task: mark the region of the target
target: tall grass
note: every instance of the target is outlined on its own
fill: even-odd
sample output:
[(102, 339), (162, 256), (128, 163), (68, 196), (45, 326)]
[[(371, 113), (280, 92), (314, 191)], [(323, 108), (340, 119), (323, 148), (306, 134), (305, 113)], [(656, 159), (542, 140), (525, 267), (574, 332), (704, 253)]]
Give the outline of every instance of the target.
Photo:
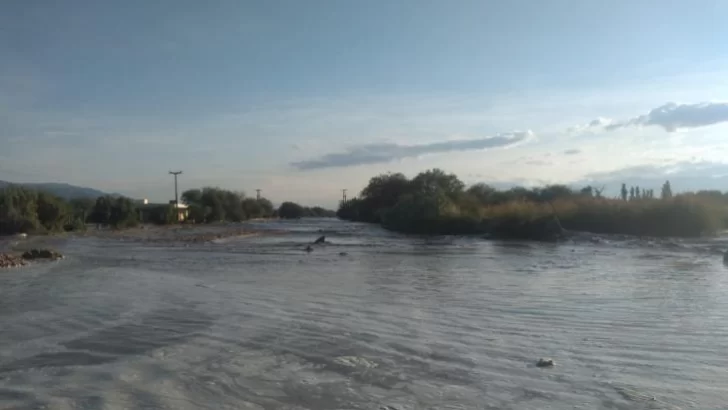
[(462, 234), (485, 233), (498, 237), (533, 239), (551, 239), (559, 237), (564, 230), (611, 234), (663, 237), (694, 237), (713, 234), (728, 227), (728, 194), (717, 191), (701, 191), (673, 196), (668, 181), (663, 186), (661, 199), (655, 199), (651, 191), (634, 189), (632, 197), (623, 194), (622, 199), (608, 199), (601, 197), (601, 191), (589, 186), (576, 190), (559, 184), (530, 189), (516, 187), (506, 190), (498, 190), (485, 184), (476, 184), (466, 189), (455, 175), (434, 169), (419, 174), (410, 180), (401, 174), (385, 174), (373, 177), (360, 198), (342, 202), (337, 215), (343, 219), (381, 224), (388, 229), (405, 232), (432, 234)]
[(590, 198), (576, 198), (555, 200), (552, 204), (519, 201), (493, 206), (485, 207), (484, 214), (486, 218), (494, 220), (507, 220), (532, 221), (556, 215), (565, 230), (610, 234), (622, 234), (661, 237), (695, 237), (713, 234), (725, 228), (728, 220), (728, 207), (710, 199), (681, 196), (665, 200), (649, 199), (630, 201)]

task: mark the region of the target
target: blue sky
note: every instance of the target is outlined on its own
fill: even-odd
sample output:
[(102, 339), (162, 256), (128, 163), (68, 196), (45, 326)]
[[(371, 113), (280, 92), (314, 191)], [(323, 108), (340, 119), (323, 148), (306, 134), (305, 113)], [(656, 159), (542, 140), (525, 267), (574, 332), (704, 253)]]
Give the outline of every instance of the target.
[(182, 188), (214, 185), (253, 193), (256, 188), (275, 201), (291, 199), (310, 204), (334, 205), (344, 187), (355, 193), (376, 173), (398, 171), (411, 175), (436, 166), (455, 173), (468, 183), (483, 181), (499, 184), (592, 183), (617, 187), (623, 181), (650, 186), (670, 177), (676, 189), (728, 188), (728, 26), (728, 3), (720, 1), (385, 1), (131, 1), (119, 2), (83, 0), (50, 3), (32, 0), (8, 0), (0, 8), (0, 179), (21, 182), (65, 182), (159, 200), (171, 197), (170, 169), (183, 169)]

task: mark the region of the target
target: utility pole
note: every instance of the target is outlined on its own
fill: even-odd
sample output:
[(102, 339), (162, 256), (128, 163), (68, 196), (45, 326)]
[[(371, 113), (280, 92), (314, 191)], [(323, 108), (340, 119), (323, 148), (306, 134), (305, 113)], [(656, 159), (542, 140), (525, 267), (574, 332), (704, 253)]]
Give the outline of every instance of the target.
[(343, 204), (346, 204), (347, 199), (346, 192), (347, 194), (347, 189), (342, 189)]
[(177, 179), (178, 181), (178, 175), (182, 174), (182, 171), (169, 171), (169, 175), (170, 174), (174, 176), (175, 188), (175, 208), (179, 210), (178, 191), (178, 184)]
[(256, 195), (257, 193), (256, 197), (257, 201), (260, 201), (260, 195), (261, 189), (256, 189)]

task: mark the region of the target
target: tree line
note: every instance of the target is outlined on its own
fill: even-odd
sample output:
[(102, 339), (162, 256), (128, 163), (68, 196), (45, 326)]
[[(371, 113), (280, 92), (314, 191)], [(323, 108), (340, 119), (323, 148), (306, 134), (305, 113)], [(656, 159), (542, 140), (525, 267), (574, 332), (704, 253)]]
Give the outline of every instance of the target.
[(131, 227), (138, 224), (138, 215), (135, 202), (131, 198), (104, 196), (100, 197), (95, 200), (90, 198), (77, 198), (66, 200), (49, 193), (14, 185), (10, 185), (0, 191), (0, 234), (31, 233), (39, 233), (84, 230), (87, 223), (93, 223), (107, 225), (117, 228)]
[(618, 198), (604, 198), (603, 189), (591, 186), (576, 189), (563, 185), (552, 185), (529, 189), (521, 187), (500, 190), (482, 182), (468, 187), (454, 175), (436, 168), (420, 173), (411, 179), (400, 173), (389, 173), (373, 177), (358, 197), (341, 203), (336, 215), (342, 219), (382, 224), (385, 228), (401, 232), (431, 234), (488, 234), (505, 237), (541, 238), (554, 231), (554, 223), (567, 230), (650, 236), (697, 236), (714, 233), (728, 226), (728, 194), (715, 191), (700, 191), (673, 195), (669, 180), (662, 185), (660, 198), (655, 198), (653, 190), (623, 185)]
[(274, 208), (271, 201), (263, 197), (259, 198), (246, 197), (244, 193), (231, 191), (212, 187), (188, 190), (182, 193), (182, 201), (188, 206), (190, 222), (205, 223), (225, 221), (238, 222), (250, 219), (263, 218), (272, 218), (295, 219), (305, 217), (336, 217), (335, 211), (317, 207), (310, 208), (290, 201), (283, 202), (278, 208)]
[[(79, 198), (66, 200), (52, 194), (15, 185), (11, 185), (0, 190), (0, 234), (56, 232), (64, 231), (85, 230), (87, 224), (95, 224), (120, 229), (137, 226), (140, 222), (140, 210), (146, 208), (137, 201), (123, 196), (102, 196), (95, 199), (89, 198)], [(293, 202), (284, 202), (277, 208), (266, 198), (250, 198), (239, 192), (209, 187), (185, 191), (182, 196), (182, 202), (188, 206), (188, 222), (199, 223), (208, 223), (224, 221), (237, 222), (258, 218), (335, 217), (335, 212), (319, 207), (305, 207)], [(162, 207), (155, 207), (148, 210), (147, 221), (158, 224), (180, 223), (174, 204), (169, 204)]]
[[(622, 183), (621, 188), (620, 194), (620, 198), (624, 201), (630, 201), (644, 199), (653, 199), (655, 198), (653, 189), (643, 189), (641, 190), (639, 186), (631, 186), (628, 191), (626, 183)], [(671, 186), (669, 181), (666, 181), (662, 186), (660, 199), (669, 199), (673, 197)]]

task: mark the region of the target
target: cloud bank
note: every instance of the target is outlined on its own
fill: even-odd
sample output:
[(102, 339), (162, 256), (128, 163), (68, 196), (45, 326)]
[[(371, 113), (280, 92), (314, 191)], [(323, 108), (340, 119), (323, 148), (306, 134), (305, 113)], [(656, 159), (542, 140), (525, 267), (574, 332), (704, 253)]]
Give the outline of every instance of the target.
[(371, 144), (355, 147), (344, 152), (327, 154), (315, 159), (290, 163), (293, 167), (302, 170), (308, 170), (382, 163), (386, 163), (406, 158), (413, 158), (428, 154), (441, 153), (457, 151), (469, 151), (508, 147), (521, 143), (533, 137), (533, 133), (529, 131), (523, 131), (470, 140), (457, 140), (415, 145), (403, 145), (391, 143), (381, 144)]
[(688, 129), (712, 125), (724, 122), (728, 122), (728, 103), (722, 102), (704, 102), (693, 104), (684, 104), (668, 103), (656, 108), (652, 109), (648, 114), (635, 117), (626, 121), (618, 122), (604, 125), (604, 129), (608, 131), (634, 126), (638, 127), (643, 126), (660, 126), (668, 132), (673, 132), (679, 129)]

